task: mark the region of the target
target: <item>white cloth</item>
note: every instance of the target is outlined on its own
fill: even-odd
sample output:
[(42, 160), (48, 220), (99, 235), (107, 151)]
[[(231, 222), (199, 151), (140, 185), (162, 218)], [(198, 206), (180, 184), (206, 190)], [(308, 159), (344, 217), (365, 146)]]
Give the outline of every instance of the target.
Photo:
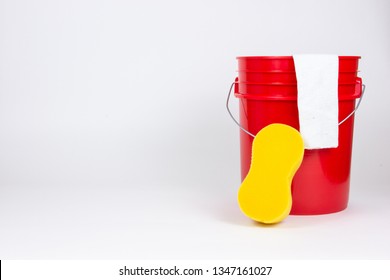
[(293, 55), (297, 79), (298, 95), (298, 104), (300, 131), (304, 141), (306, 150), (307, 149), (334, 148), (338, 146), (338, 68), (339, 60), (337, 55)]

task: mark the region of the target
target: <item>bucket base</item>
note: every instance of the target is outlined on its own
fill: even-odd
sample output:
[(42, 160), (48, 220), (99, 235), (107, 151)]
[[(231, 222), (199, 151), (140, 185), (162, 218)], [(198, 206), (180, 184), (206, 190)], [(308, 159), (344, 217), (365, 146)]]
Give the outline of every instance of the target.
[(289, 215), (296, 216), (311, 216), (322, 215), (326, 215), (338, 213), (344, 211), (347, 207), (346, 205), (344, 208), (337, 210), (328, 211), (324, 212), (292, 212), (291, 211)]

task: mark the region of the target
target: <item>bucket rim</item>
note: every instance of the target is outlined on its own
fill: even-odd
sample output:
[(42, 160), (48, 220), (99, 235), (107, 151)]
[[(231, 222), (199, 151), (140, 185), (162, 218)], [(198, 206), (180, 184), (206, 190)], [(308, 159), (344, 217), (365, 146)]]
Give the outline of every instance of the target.
[[(279, 101), (295, 101), (295, 103), (298, 99), (296, 95), (264, 95), (250, 94), (238, 92), (234, 93), (234, 94), (236, 98), (254, 100), (258, 100)], [(344, 101), (349, 101), (358, 99), (362, 96), (359, 94), (353, 93), (355, 94), (348, 95), (342, 94), (344, 95), (338, 95), (338, 100), (339, 102)]]
[[(244, 84), (251, 85), (268, 86), (297, 86), (297, 83), (292, 83), (274, 82), (242, 82), (238, 81), (234, 83), (237, 84)], [(338, 83), (338, 86), (355, 86), (359, 83), (356, 82), (354, 83)]]
[[(267, 60), (289, 60), (293, 59), (293, 56), (237, 56), (236, 58), (237, 60), (242, 59), (250, 59)], [(346, 60), (354, 60), (361, 59), (361, 56), (339, 56), (338, 55), (339, 59)]]
[[(250, 70), (252, 69), (244, 70), (246, 69), (242, 70), (238, 69), (240, 70), (236, 70), (236, 72), (254, 73), (259, 73), (276, 74), (296, 74), (296, 71), (292, 71), (274, 70), (265, 71), (259, 70)], [(341, 71), (337, 72), (340, 74), (341, 72), (342, 74), (349, 73), (351, 74), (354, 73), (356, 74), (362, 71), (360, 70), (356, 70), (358, 71)]]

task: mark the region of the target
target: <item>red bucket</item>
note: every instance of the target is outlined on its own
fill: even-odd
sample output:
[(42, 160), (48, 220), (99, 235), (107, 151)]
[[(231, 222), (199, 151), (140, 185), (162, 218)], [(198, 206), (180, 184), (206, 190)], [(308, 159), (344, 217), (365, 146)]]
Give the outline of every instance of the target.
[[(301, 215), (311, 215), (333, 213), (343, 210), (347, 207), (349, 194), (352, 147), (353, 138), (354, 114), (356, 99), (361, 97), (362, 91), (362, 85), (361, 78), (357, 77), (359, 56), (340, 56), (339, 63), (339, 144), (337, 148), (305, 150), (303, 162), (294, 177), (292, 184), (292, 194), (293, 202), (290, 214)], [(297, 101), (297, 89), (294, 62), (291, 56), (287, 57), (238, 57), (238, 76), (234, 88), (235, 95), (239, 98), (240, 125), (243, 129), (240, 133), (241, 159), (241, 177), (243, 181), (250, 168), (253, 137), (246, 132), (255, 135), (264, 127), (273, 123), (281, 123), (289, 125), (299, 130), (299, 123)]]

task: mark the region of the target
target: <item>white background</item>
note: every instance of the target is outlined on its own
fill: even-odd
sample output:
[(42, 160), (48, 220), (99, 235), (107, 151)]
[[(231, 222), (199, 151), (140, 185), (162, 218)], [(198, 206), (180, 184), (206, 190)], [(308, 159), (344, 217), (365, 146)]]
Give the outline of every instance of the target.
[[(96, 1), (80, 0), (54, 1), (0, 0), (0, 258), (39, 259), (175, 259), (208, 258), (247, 259), (252, 258), (343, 259), (388, 259), (390, 255), (390, 151), (389, 147), (390, 125), (390, 2), (385, 0), (339, 1), (178, 1)], [(227, 91), (236, 74), (236, 55), (290, 55), (298, 53), (329, 53), (361, 56), (360, 75), (367, 86), (366, 95), (356, 116), (350, 204), (346, 211), (334, 215), (300, 217), (290, 216), (281, 224), (266, 227), (255, 224), (242, 215), (236, 203), (236, 192), (239, 186), (239, 147), (238, 130), (224, 108)]]

